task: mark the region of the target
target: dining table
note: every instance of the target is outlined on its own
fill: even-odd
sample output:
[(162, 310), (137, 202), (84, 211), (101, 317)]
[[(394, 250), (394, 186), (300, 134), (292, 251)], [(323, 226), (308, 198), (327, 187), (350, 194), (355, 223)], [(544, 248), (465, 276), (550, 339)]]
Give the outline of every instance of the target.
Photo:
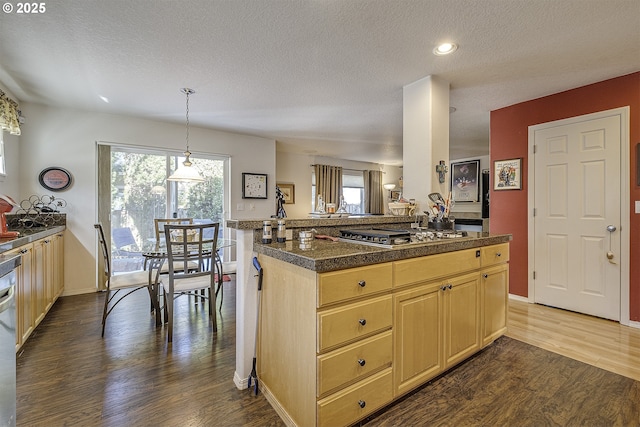
[[(163, 241), (156, 243), (153, 249), (142, 252), (144, 260), (144, 266), (145, 270), (149, 271), (149, 280), (155, 299), (155, 307), (160, 307), (160, 294), (159, 285), (161, 270), (168, 257), (166, 245)], [(219, 238), (217, 241), (213, 258), (214, 264), (212, 268), (216, 268), (217, 284), (215, 293), (216, 297), (222, 288), (224, 275), (222, 258), (220, 256), (220, 250), (226, 248), (232, 247), (236, 245), (236, 241), (231, 239)], [(156, 326), (162, 323), (161, 314), (157, 312), (156, 319)], [(165, 323), (167, 321), (165, 315)]]

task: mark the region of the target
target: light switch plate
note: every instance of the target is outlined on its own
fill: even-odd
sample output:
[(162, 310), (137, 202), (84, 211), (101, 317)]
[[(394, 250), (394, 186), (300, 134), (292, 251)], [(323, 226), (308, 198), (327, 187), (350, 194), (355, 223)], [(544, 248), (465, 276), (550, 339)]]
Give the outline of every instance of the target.
[(640, 201), (635, 201), (635, 212), (636, 214), (640, 214)]

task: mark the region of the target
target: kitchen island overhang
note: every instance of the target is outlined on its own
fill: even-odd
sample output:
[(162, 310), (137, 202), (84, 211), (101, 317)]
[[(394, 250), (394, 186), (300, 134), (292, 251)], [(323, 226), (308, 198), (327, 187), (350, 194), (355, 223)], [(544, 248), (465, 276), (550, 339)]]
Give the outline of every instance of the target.
[(434, 241), (415, 244), (390, 249), (382, 247), (377, 247), (348, 242), (336, 242), (320, 239), (314, 240), (312, 249), (300, 249), (297, 240), (280, 243), (264, 244), (255, 242), (254, 249), (257, 253), (269, 256), (319, 273), (400, 260), (474, 248), (509, 242), (512, 238), (511, 234), (492, 235), (488, 233), (470, 232), (468, 237), (442, 241)]

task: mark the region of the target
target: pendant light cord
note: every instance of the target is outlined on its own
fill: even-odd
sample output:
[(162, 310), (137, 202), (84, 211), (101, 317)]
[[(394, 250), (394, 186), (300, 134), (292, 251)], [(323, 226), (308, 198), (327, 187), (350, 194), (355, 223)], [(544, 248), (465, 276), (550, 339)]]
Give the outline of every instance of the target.
[(186, 151), (189, 152), (189, 96), (191, 92), (191, 90), (190, 89), (186, 89), (186, 139)]

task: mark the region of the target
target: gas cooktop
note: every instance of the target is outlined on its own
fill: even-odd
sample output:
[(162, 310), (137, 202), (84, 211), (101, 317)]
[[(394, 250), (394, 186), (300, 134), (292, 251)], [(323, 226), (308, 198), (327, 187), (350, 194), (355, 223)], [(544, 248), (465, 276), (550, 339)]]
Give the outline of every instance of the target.
[(346, 229), (340, 230), (340, 241), (354, 243), (390, 248), (395, 248), (413, 244), (421, 244), (448, 239), (467, 237), (468, 233), (465, 231), (453, 230), (439, 231), (428, 229), (414, 229), (410, 231), (406, 230), (382, 229), (373, 228), (371, 229)]

